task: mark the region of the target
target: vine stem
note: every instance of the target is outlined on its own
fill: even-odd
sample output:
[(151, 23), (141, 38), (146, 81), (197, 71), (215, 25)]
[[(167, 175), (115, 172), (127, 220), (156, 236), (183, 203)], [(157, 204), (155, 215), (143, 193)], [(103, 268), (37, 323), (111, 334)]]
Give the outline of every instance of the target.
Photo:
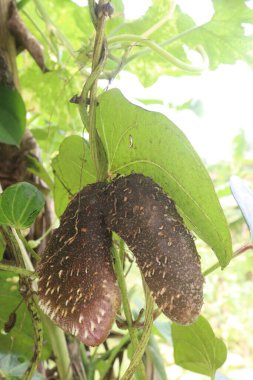
[[(106, 15), (102, 13), (99, 17), (96, 16), (94, 0), (89, 0), (89, 8), (92, 21), (96, 29), (96, 33), (93, 52), (92, 66), (92, 70), (91, 74), (84, 85), (79, 103), (79, 107), (80, 113), (84, 126), (89, 132), (89, 137), (91, 157), (95, 165), (97, 176), (97, 180), (105, 180), (107, 176), (107, 159), (102, 142), (101, 141), (96, 128), (97, 86), (97, 82), (106, 62), (107, 54), (105, 35), (105, 29)], [(100, 0), (98, 6), (101, 7), (105, 4), (105, 0)], [(87, 112), (88, 104), (89, 106), (89, 112)]]
[[(128, 296), (122, 261), (121, 262), (122, 252), (118, 251), (114, 246), (112, 252), (114, 259), (115, 272), (117, 277), (118, 284), (121, 292), (123, 308), (127, 323), (132, 346), (135, 353), (139, 345), (138, 335), (137, 331), (133, 325), (132, 315), (130, 305), (128, 300)], [(137, 373), (139, 376), (139, 378), (144, 380), (146, 379), (144, 366), (143, 363), (138, 363), (139, 365), (137, 369)]]
[[(17, 233), (18, 238), (21, 240), (22, 244), (23, 245), (20, 245), (21, 252), (22, 252), (24, 246), (26, 252), (29, 252), (33, 258), (37, 261), (40, 261), (41, 259), (41, 258), (29, 245), (27, 241), (23, 235), (22, 235), (21, 231), (13, 229), (13, 233), (16, 235)], [(24, 258), (25, 257), (28, 255), (24, 254)], [(29, 261), (30, 263), (30, 259), (29, 257)], [(31, 264), (26, 263), (29, 265)]]
[[(96, 112), (97, 102), (96, 98), (97, 94), (97, 86), (98, 78), (97, 76), (91, 87), (90, 92), (90, 102), (88, 128), (90, 133), (91, 147), (91, 155), (93, 156), (95, 164), (96, 164), (97, 172), (99, 172), (99, 162), (97, 159), (98, 155), (96, 151), (97, 150), (96, 141)], [(102, 15), (97, 21), (96, 28), (96, 35), (94, 45), (92, 65), (92, 71), (94, 71), (98, 66), (101, 59), (102, 55), (106, 56), (105, 43), (105, 28), (106, 16)], [(103, 5), (106, 2), (103, 0), (99, 0), (99, 6)], [(105, 61), (106, 57), (102, 60)]]
[(152, 329), (153, 321), (153, 315), (154, 303), (153, 298), (150, 291), (145, 283), (145, 281), (143, 278), (143, 286), (145, 290), (146, 308), (145, 315), (145, 319), (143, 333), (136, 350), (135, 351), (131, 360), (131, 362), (128, 368), (123, 376), (121, 380), (130, 380), (138, 367), (141, 361), (149, 340)]
[[(253, 244), (248, 244), (246, 245), (241, 247), (236, 251), (233, 254), (231, 260), (232, 260), (248, 250), (252, 250), (253, 248)], [(203, 276), (206, 276), (213, 272), (217, 269), (221, 267), (220, 263), (218, 261), (217, 263), (213, 265), (207, 269), (203, 272)]]
[[(100, 372), (100, 380), (104, 380), (105, 379), (108, 372), (111, 368), (115, 360), (115, 359), (121, 350), (128, 345), (130, 341), (129, 336), (129, 334), (126, 334), (120, 341), (117, 345), (111, 352), (111, 354), (109, 358), (104, 360), (105, 361), (103, 369)], [(103, 356), (102, 355), (101, 360), (103, 360)]]
[(159, 45), (153, 41), (141, 36), (137, 36), (133, 34), (124, 34), (126, 35), (121, 35), (108, 38), (108, 44), (110, 45), (120, 43), (130, 42), (130, 43), (134, 42), (139, 43), (143, 45), (145, 45), (158, 54), (166, 60), (175, 66), (185, 71), (195, 73), (200, 73), (205, 69), (207, 68), (207, 64), (205, 61), (202, 67), (193, 66), (193, 65), (184, 62), (180, 60), (170, 53), (164, 49)]
[[(165, 41), (160, 44), (161, 47), (168, 46), (174, 42), (195, 31), (200, 27), (195, 27), (193, 28), (192, 28), (180, 33)], [(126, 65), (133, 60), (146, 54), (150, 52), (150, 47), (146, 47), (148, 48), (144, 48), (136, 53), (132, 54), (125, 62), (125, 66)], [(204, 50), (198, 47), (198, 51), (202, 56), (204, 62), (204, 66), (207, 67), (208, 65), (208, 57)], [(144, 32), (144, 35), (141, 35), (147, 37)]]
[(36, 276), (36, 272), (28, 270), (24, 268), (14, 266), (6, 264), (0, 263), (0, 270), (5, 271), (11, 272), (16, 274), (19, 275), (26, 277), (31, 277)]

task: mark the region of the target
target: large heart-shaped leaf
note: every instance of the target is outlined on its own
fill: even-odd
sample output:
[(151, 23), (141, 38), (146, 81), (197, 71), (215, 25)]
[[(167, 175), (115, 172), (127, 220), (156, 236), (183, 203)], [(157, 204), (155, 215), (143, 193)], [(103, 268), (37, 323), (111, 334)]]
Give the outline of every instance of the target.
[(21, 140), (25, 130), (26, 120), (26, 111), (24, 103), (22, 98), (18, 92), (0, 84), (0, 142), (7, 144), (15, 145), (19, 144)]
[(183, 326), (172, 323), (172, 335), (174, 350), (175, 363), (188, 370), (205, 375), (210, 376), (212, 380), (214, 378), (216, 370), (225, 362), (227, 354), (226, 347), (222, 340), (215, 337), (214, 333), (208, 321), (201, 315), (196, 322), (189, 326)]
[(91, 159), (90, 154), (89, 145), (85, 140), (78, 136), (70, 136), (65, 139), (60, 146), (59, 153), (54, 159), (52, 164), (55, 177), (54, 195), (55, 203), (55, 209), (58, 216), (60, 216), (64, 211), (70, 199), (70, 196), (81, 190), (85, 185), (93, 183), (96, 181), (96, 174), (95, 167)]
[(39, 213), (43, 207), (45, 202), (44, 198), (42, 194), (36, 187), (29, 183), (21, 182), (14, 185), (10, 186), (4, 190), (0, 197), (0, 224), (6, 224), (20, 229), (24, 229), (28, 227), (32, 224)]
[(159, 113), (148, 111), (129, 102), (116, 88), (102, 94), (99, 98), (99, 104), (97, 108), (97, 127), (107, 153), (109, 170), (110, 174), (128, 174), (132, 172), (141, 173), (154, 179), (175, 202), (179, 211), (189, 226), (205, 241), (210, 245), (216, 254), (222, 267), (226, 266), (230, 260), (232, 252), (231, 239), (227, 223), (217, 197), (211, 180), (201, 160), (182, 131), (178, 128), (166, 117)]

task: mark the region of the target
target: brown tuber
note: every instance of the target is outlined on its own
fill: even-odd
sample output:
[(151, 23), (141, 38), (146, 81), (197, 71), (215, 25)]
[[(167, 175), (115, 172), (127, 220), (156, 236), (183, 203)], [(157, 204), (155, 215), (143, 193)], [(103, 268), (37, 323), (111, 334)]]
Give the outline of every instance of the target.
[(120, 295), (112, 265), (112, 260), (110, 252), (112, 241), (111, 235), (103, 221), (104, 194), (103, 189), (105, 184), (97, 183), (85, 188), (72, 200), (62, 217), (60, 227), (54, 231), (47, 248), (38, 268), (39, 278), (38, 293), (42, 310), (64, 330), (76, 336), (87, 345), (94, 346), (99, 344), (105, 340), (110, 330), (120, 303)]
[(152, 179), (139, 174), (133, 174), (118, 178), (111, 183), (98, 183), (88, 186), (77, 194), (67, 208), (61, 220), (60, 227), (54, 231), (46, 251), (38, 267), (40, 304), (44, 312), (64, 330), (75, 335), (87, 345), (97, 345), (105, 340), (110, 330), (120, 304), (120, 296), (112, 264), (111, 250), (112, 242), (111, 231), (115, 231), (126, 242), (133, 253), (157, 304), (164, 314), (177, 323), (186, 324), (192, 323), (199, 314), (203, 301), (203, 278), (201, 273), (200, 262), (193, 239), (176, 210), (175, 204)]
[(174, 202), (170, 199), (152, 179), (139, 174), (133, 174), (126, 177), (121, 177), (109, 185), (105, 213), (106, 225), (118, 234), (127, 244), (135, 256), (139, 267), (145, 278), (147, 284), (152, 292), (154, 299), (163, 312), (173, 321), (183, 324), (192, 323), (199, 313), (202, 305), (202, 298), (203, 278), (201, 272), (200, 263), (193, 239), (176, 210)]

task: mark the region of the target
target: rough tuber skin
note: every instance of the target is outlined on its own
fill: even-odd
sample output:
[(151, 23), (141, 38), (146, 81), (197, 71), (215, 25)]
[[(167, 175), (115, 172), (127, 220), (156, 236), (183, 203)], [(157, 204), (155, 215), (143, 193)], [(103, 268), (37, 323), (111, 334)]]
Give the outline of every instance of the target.
[(157, 304), (164, 314), (177, 323), (186, 324), (192, 323), (200, 313), (203, 301), (203, 278), (201, 273), (200, 262), (193, 239), (176, 210), (175, 204), (152, 179), (139, 174), (132, 174), (125, 177), (120, 177), (109, 183), (97, 183), (88, 186), (76, 195), (67, 208), (61, 220), (60, 227), (55, 230), (38, 268), (39, 280), (38, 293), (42, 310), (64, 330), (71, 333), (87, 345), (95, 346), (104, 341), (109, 333), (120, 304), (120, 295), (112, 265), (111, 249), (112, 243), (111, 231), (115, 231), (126, 242), (133, 253)]
[(106, 339), (120, 305), (120, 294), (113, 269), (110, 250), (112, 243), (111, 235), (104, 223), (102, 213), (104, 205), (104, 196), (103, 192), (104, 184), (98, 183), (86, 187), (74, 197), (62, 217), (60, 227), (54, 231), (45, 253), (38, 267), (39, 278), (38, 293), (42, 310), (65, 331), (77, 336), (79, 340), (90, 346), (97, 346)]
[(111, 183), (107, 190), (108, 194), (105, 212), (106, 225), (118, 234), (127, 244), (135, 256), (139, 267), (145, 278), (147, 284), (152, 292), (155, 301), (165, 315), (177, 323), (186, 324), (192, 323), (199, 314), (203, 301), (203, 278), (201, 273), (200, 262), (192, 236), (183, 224), (183, 220), (178, 213), (174, 203), (152, 179), (139, 174), (133, 174), (126, 177), (122, 177)]

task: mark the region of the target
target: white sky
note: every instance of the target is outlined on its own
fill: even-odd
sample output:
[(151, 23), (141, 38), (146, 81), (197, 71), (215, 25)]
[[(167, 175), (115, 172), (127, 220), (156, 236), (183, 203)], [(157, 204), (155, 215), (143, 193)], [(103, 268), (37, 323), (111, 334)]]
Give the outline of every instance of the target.
[[(235, 65), (222, 65), (214, 72), (206, 71), (201, 76), (176, 78), (172, 77), (161, 77), (152, 87), (144, 89), (136, 76), (126, 72), (122, 72), (117, 80), (113, 82), (112, 87), (120, 88), (124, 94), (130, 98), (149, 99), (161, 99), (164, 105), (154, 105), (147, 108), (162, 112), (174, 121), (186, 134), (195, 148), (202, 158), (211, 163), (221, 160), (230, 160), (231, 155), (233, 138), (241, 129), (245, 130), (249, 140), (253, 143), (253, 103), (252, 99), (253, 79), (253, 72), (245, 63), (239, 62)], [(177, 0), (177, 2), (186, 13), (190, 14), (198, 25), (208, 21), (213, 15), (212, 0)], [(125, 15), (128, 20), (141, 17), (147, 10), (151, 4), (151, 0), (123, 0), (125, 8)], [(179, 105), (193, 98), (202, 102), (204, 111), (202, 117), (198, 117), (190, 110), (176, 111), (167, 104)], [(73, 0), (82, 5), (88, 2), (85, 0)], [(253, 0), (246, 3), (253, 7)], [(248, 28), (246, 33), (251, 33), (253, 29)]]

